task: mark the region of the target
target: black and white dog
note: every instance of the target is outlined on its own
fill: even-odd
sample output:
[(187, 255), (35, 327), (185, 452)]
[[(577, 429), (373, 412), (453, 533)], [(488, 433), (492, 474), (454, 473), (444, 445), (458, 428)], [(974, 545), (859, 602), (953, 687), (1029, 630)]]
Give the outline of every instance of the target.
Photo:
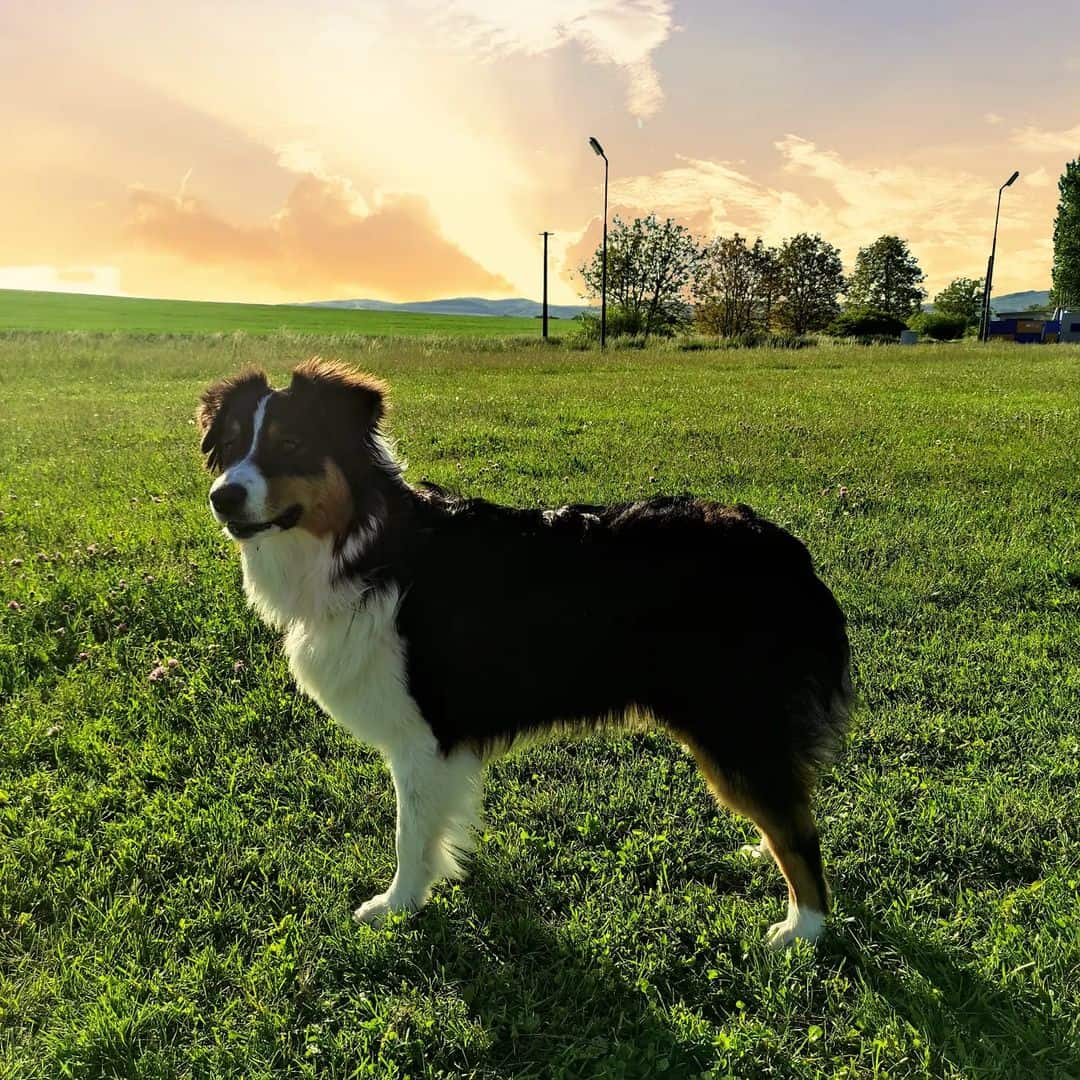
[(639, 716), (660, 724), (691, 750), (717, 800), (753, 820), (789, 884), (788, 916), (769, 931), (771, 945), (818, 936), (829, 902), (809, 796), (819, 767), (836, 752), (846, 729), (851, 692), (844, 616), (801, 543), (745, 506), (728, 507), (683, 495), (609, 506), (571, 505), (555, 510), (518, 510), (408, 484), (381, 429), (385, 389), (377, 380), (316, 358), (296, 367), (288, 389), (273, 390), (262, 371), (247, 370), (206, 390), (197, 414), (207, 466), (219, 474), (209, 493), (213, 514), (239, 543), (246, 595), (263, 620), (282, 630), (290, 667), (300, 687), (355, 736), (377, 747), (389, 763), (397, 796), (396, 871), (389, 888), (356, 910), (357, 921), (377, 921), (388, 912), (420, 908), (438, 879), (459, 874), (479, 816), (483, 761), (521, 737), (569, 727), (585, 730)]

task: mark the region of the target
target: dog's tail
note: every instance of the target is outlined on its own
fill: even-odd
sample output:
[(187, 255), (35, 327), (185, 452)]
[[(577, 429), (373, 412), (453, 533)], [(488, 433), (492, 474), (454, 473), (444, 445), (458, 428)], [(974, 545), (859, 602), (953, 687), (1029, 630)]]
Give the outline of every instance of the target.
[(802, 764), (815, 774), (836, 759), (844, 745), (856, 699), (850, 672), (850, 647), (843, 614), (829, 592), (835, 622), (823, 640), (818, 640), (815, 672), (809, 705), (803, 712), (799, 755)]

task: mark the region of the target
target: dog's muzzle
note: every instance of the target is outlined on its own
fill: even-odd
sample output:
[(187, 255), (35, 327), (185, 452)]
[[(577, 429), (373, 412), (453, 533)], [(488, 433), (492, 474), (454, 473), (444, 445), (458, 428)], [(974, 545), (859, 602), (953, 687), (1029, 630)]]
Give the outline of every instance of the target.
[(224, 523), (230, 534), (237, 539), (248, 539), (259, 533), (275, 527), (283, 531), (293, 528), (299, 521), (302, 514), (302, 508), (299, 504), (295, 504), (276, 518), (265, 522), (253, 522), (225, 519)]

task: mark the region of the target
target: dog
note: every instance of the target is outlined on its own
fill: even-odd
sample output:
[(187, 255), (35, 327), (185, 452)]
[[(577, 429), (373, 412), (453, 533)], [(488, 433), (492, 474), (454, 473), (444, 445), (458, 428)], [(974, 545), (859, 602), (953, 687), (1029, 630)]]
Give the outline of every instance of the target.
[(390, 767), (397, 801), (396, 869), (389, 887), (355, 910), (357, 922), (380, 923), (390, 912), (420, 909), (437, 880), (461, 876), (479, 819), (483, 763), (523, 737), (570, 729), (588, 731), (637, 717), (663, 726), (691, 751), (717, 801), (754, 822), (763, 841), (750, 851), (771, 854), (788, 882), (788, 913), (766, 935), (772, 947), (819, 936), (830, 904), (810, 795), (817, 775), (843, 743), (852, 697), (845, 618), (802, 543), (746, 506), (725, 506), (689, 496), (656, 497), (615, 505), (520, 510), (408, 482), (383, 429), (386, 388), (379, 380), (315, 357), (294, 368), (287, 389), (272, 389), (263, 371), (249, 368), (206, 389), (196, 412), (206, 464), (217, 475), (208, 494), (213, 516), (239, 544), (246, 597), (265, 622), (284, 632), (284, 647), (297, 685), (355, 737), (378, 748)]

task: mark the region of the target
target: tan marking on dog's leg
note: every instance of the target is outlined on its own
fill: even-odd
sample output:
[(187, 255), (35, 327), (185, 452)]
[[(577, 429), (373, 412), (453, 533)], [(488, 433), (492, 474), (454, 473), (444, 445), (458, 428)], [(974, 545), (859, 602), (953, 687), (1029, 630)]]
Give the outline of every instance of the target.
[(828, 892), (822, 870), (818, 832), (808, 802), (791, 807), (783, 816), (771, 815), (763, 827), (767, 844), (788, 884), (789, 898), (787, 918), (771, 927), (767, 940), (772, 948), (786, 946), (798, 938), (813, 940), (820, 934), (829, 906)]
[(721, 804), (750, 819), (761, 831), (764, 845), (772, 855), (788, 886), (788, 912), (785, 920), (770, 927), (766, 942), (772, 947), (786, 946), (798, 938), (813, 940), (819, 935), (830, 904), (821, 863), (819, 838), (807, 794), (797, 794), (786, 807), (767, 806), (750, 791), (734, 787), (706, 751), (691, 741), (687, 741), (712, 792)]

